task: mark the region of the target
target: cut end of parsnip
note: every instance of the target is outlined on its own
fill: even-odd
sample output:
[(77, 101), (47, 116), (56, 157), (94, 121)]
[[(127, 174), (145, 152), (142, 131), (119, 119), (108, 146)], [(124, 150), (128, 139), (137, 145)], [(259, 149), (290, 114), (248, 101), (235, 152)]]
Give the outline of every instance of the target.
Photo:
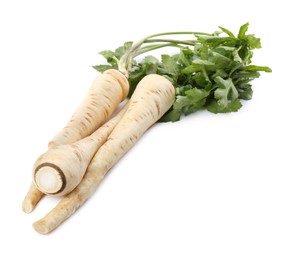
[(64, 182), (64, 178), (61, 170), (56, 168), (49, 165), (45, 165), (43, 166), (38, 168), (35, 172), (35, 183), (40, 190), (41, 191), (48, 194), (54, 194), (61, 191), (63, 188), (65, 183)]

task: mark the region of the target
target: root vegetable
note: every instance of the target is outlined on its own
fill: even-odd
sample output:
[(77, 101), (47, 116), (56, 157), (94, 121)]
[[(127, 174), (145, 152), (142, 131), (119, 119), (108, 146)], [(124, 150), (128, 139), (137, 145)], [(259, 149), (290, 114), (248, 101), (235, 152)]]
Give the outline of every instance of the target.
[(93, 83), (86, 96), (80, 105), (76, 110), (67, 124), (57, 135), (55, 135), (48, 145), (49, 148), (55, 147), (60, 145), (73, 143), (91, 134), (108, 119), (118, 106), (127, 96), (129, 89), (129, 84), (127, 79), (119, 70), (110, 69), (105, 71), (102, 75), (99, 75)]
[(129, 106), (123, 117), (111, 133), (106, 141), (97, 152), (90, 163), (85, 175), (80, 184), (70, 193), (63, 198), (56, 207), (43, 218), (32, 225), (37, 232), (44, 234), (51, 232), (53, 230), (74, 213), (93, 193), (107, 172), (136, 142), (145, 132), (151, 126), (162, 117), (162, 116), (173, 104), (175, 97), (175, 90), (170, 81), (163, 77), (155, 74), (151, 74), (143, 78), (138, 85), (129, 102)]
[(52, 148), (38, 158), (33, 167), (33, 180), (38, 189), (42, 192), (49, 195), (59, 195), (57, 196), (65, 195), (72, 191), (81, 181), (91, 160), (97, 151), (103, 144), (114, 128), (118, 123), (127, 109), (128, 105), (125, 105), (121, 111), (116, 116), (99, 128), (91, 135), (80, 140), (72, 144), (63, 145)]
[(25, 213), (29, 213), (33, 211), (33, 210), (37, 204), (42, 198), (44, 195), (44, 193), (40, 191), (39, 190), (35, 185), (33, 182), (32, 182), (29, 190), (22, 204), (22, 208)]
[[(118, 106), (120, 102), (126, 98), (129, 90), (129, 84), (127, 79), (124, 74), (117, 70), (113, 69), (110, 69), (103, 72), (103, 74), (98, 76), (94, 81), (86, 96), (80, 105), (76, 110), (67, 124), (48, 144), (49, 149), (60, 145), (73, 143), (91, 134), (100, 126), (102, 125)], [(22, 204), (23, 212), (30, 213), (35, 208), (36, 204), (40, 201), (43, 196), (42, 192), (39, 191), (36, 186), (32, 183), (30, 188)]]
[[(130, 149), (149, 127), (155, 123), (160, 117), (162, 121), (178, 121), (184, 115), (188, 115), (202, 109), (215, 113), (237, 112), (242, 106), (241, 99), (250, 100), (252, 96), (251, 80), (259, 77), (261, 71), (271, 72), (271, 68), (264, 66), (256, 66), (251, 64), (252, 50), (261, 47), (260, 39), (251, 34), (247, 34), (248, 22), (240, 27), (239, 32), (236, 36), (230, 31), (222, 27), (218, 28), (227, 35), (223, 37), (220, 32), (210, 34), (198, 32), (166, 32), (151, 35), (142, 39), (136, 43), (128, 42), (113, 51), (105, 51), (101, 52), (108, 64), (92, 66), (103, 74), (96, 79), (87, 96), (64, 128), (48, 143), (49, 151), (39, 158), (34, 167), (34, 177), (36, 185), (33, 183), (22, 205), (25, 212), (31, 212), (40, 199), (44, 195), (39, 189), (49, 194), (65, 195), (58, 205), (43, 218), (33, 224), (36, 231), (45, 234), (53, 230), (76, 211), (93, 193), (111, 167)], [(105, 129), (106, 124), (101, 126), (120, 103), (127, 95), (131, 98), (129, 106), (121, 119), (112, 131)], [(134, 58), (150, 51), (169, 46), (179, 48), (180, 52), (172, 55), (163, 54), (160, 61), (155, 57), (148, 55), (138, 63)], [(193, 39), (178, 40), (157, 38), (166, 35), (181, 35), (193, 35)], [(101, 139), (94, 141), (92, 133), (99, 128), (106, 132)], [(88, 149), (87, 143), (91, 143)]]

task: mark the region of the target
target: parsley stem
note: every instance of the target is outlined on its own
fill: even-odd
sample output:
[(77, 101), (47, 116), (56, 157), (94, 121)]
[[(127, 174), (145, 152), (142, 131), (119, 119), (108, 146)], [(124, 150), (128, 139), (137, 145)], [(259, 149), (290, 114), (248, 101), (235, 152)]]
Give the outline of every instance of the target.
[(149, 39), (144, 42), (144, 43), (161, 42), (166, 42), (170, 43), (181, 44), (193, 46), (199, 41), (195, 40), (181, 40), (165, 39)]
[(186, 31), (182, 31), (184, 32), (166, 32), (154, 34), (147, 37), (144, 39), (148, 39), (160, 36), (171, 35), (187, 34), (200, 35), (204, 35), (211, 36), (212, 34), (200, 32)]
[(145, 53), (151, 51), (161, 48), (166, 47), (176, 47), (181, 48), (183, 47), (177, 44), (169, 43), (165, 44), (152, 44), (142, 47), (135, 53), (134, 57), (136, 57)]
[[(140, 40), (131, 47), (129, 51), (122, 56), (118, 63), (118, 68), (127, 78), (131, 68), (132, 60), (137, 55), (136, 53), (141, 50), (140, 49), (143, 44), (147, 42), (164, 42), (164, 39), (152, 39), (152, 40), (149, 38), (153, 38), (166, 35), (177, 35), (181, 34), (181, 35), (185, 34), (200, 35), (206, 35), (210, 36), (213, 34), (204, 33), (200, 32), (184, 31), (182, 32), (166, 32), (150, 35)], [(167, 42), (175, 44), (186, 44), (187, 44), (187, 40), (186, 43), (183, 43), (183, 41), (177, 40), (167, 40)], [(196, 44), (192, 44), (190, 41), (188, 45), (190, 45), (194, 46)], [(146, 48), (143, 53), (147, 52)], [(160, 46), (162, 47), (157, 47), (160, 48), (165, 46)]]

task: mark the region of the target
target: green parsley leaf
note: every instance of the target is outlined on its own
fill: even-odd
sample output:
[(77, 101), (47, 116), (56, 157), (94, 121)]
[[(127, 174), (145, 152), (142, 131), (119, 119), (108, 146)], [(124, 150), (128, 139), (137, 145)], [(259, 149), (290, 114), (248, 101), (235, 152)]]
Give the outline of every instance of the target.
[(132, 47), (133, 42), (129, 41), (130, 42), (125, 42), (122, 46), (118, 47), (115, 51), (115, 56), (118, 60), (119, 59)]
[(261, 71), (268, 72), (272, 72), (272, 71), (269, 67), (265, 66), (263, 66), (249, 65), (244, 68), (246, 71)]
[(246, 39), (249, 50), (251, 50), (261, 48), (261, 45), (260, 38), (256, 38), (252, 33), (251, 35), (247, 35), (245, 39)]
[(219, 28), (229, 36), (233, 38), (235, 38), (234, 34), (230, 31), (227, 29), (223, 27), (219, 26)]
[(169, 111), (163, 120), (167, 122), (167, 119), (174, 122), (180, 119), (181, 114), (187, 115), (197, 111), (198, 110), (202, 108), (206, 101), (206, 98), (209, 94), (209, 92), (203, 89), (191, 88), (184, 92), (184, 95), (177, 95), (171, 111)]
[(195, 59), (197, 60), (193, 60), (193, 64), (187, 67), (182, 70), (182, 73), (189, 74), (196, 72), (201, 71), (205, 68), (211, 69), (214, 68), (215, 64), (212, 62), (207, 60)]
[(238, 97), (238, 92), (236, 88), (233, 83), (232, 79), (230, 78), (229, 78), (225, 80), (219, 76), (217, 76), (214, 80), (218, 86), (214, 93), (214, 96), (218, 104), (221, 109), (225, 109), (229, 105), (230, 101), (235, 101)]
[(94, 69), (102, 73), (103, 72), (108, 69), (110, 69), (114, 67), (110, 65), (95, 65), (91, 67), (95, 68)]
[[(101, 54), (106, 60), (110, 65), (108, 66), (112, 66), (111, 67), (116, 69), (117, 68), (117, 64), (118, 56), (117, 58), (115, 52), (108, 50), (105, 51), (102, 51), (98, 54)], [(102, 68), (98, 66), (100, 65), (95, 65), (97, 66), (92, 66), (96, 69), (97, 68)], [(104, 71), (99, 71), (102, 72)]]
[(245, 23), (247, 24), (242, 25), (239, 30), (238, 37), (240, 39), (244, 39), (245, 37), (246, 32), (248, 31), (249, 23)]
[[(172, 54), (162, 54), (160, 60), (150, 55), (144, 57), (139, 60), (133, 60), (132, 69), (129, 74), (130, 91), (128, 96), (130, 98), (137, 85), (144, 76), (155, 73), (163, 76), (170, 80), (174, 86), (176, 91), (176, 96), (174, 104), (166, 114), (162, 117), (160, 121), (170, 121), (174, 122), (180, 120), (182, 115), (188, 115), (202, 109), (206, 109), (213, 113), (237, 112), (242, 106), (241, 100), (251, 100), (253, 93), (251, 81), (259, 77), (261, 72), (271, 72), (271, 68), (264, 66), (259, 66), (251, 64), (253, 56), (253, 50), (261, 47), (260, 39), (251, 34), (247, 34), (249, 27), (249, 23), (245, 23), (240, 27), (237, 37), (229, 30), (223, 27), (218, 28), (222, 31), (211, 34), (194, 34), (196, 40), (194, 46), (177, 46), (179, 51)], [(101, 72), (111, 68), (117, 68), (117, 62), (124, 54), (130, 50), (133, 42), (127, 42), (113, 51), (108, 50), (99, 53), (105, 58), (107, 64), (93, 66), (94, 69)]]
[(222, 113), (237, 112), (242, 106), (242, 105), (239, 99), (237, 99), (230, 103), (224, 108), (221, 106), (219, 104), (216, 100), (213, 100), (209, 103), (208, 103), (206, 107), (208, 111), (212, 112), (213, 113)]
[(178, 59), (178, 55), (174, 55), (172, 56), (165, 54), (164, 53), (161, 57), (161, 69), (162, 73), (164, 73), (168, 75), (172, 76), (172, 78), (177, 79), (177, 75), (179, 74), (179, 67), (177, 63)]

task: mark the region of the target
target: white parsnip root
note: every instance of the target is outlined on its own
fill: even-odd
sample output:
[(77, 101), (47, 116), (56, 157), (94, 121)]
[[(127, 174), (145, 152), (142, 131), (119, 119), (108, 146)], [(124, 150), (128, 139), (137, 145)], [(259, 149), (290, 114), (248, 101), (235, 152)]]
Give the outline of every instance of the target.
[(32, 182), (29, 190), (23, 201), (22, 206), (22, 208), (25, 213), (29, 213), (33, 211), (33, 210), (36, 206), (39, 201), (41, 200), (44, 195), (44, 193), (39, 190), (35, 185), (33, 182)]
[[(126, 98), (129, 90), (129, 84), (127, 79), (119, 70), (110, 69), (105, 71), (102, 75), (97, 76), (83, 101), (73, 114), (70, 120), (66, 125), (48, 144), (49, 149), (62, 145), (74, 143), (81, 139), (90, 135), (91, 134), (108, 119), (121, 102)], [(44, 194), (36, 186), (32, 181), (30, 189), (28, 191), (22, 204), (22, 208), (24, 212), (29, 213), (33, 210)], [(49, 180), (52, 176), (52, 186), (59, 175), (59, 171), (57, 170), (55, 175), (50, 175), (45, 179)], [(57, 190), (53, 186), (52, 190)]]
[(113, 69), (109, 69), (95, 79), (85, 98), (73, 114), (70, 120), (62, 130), (52, 138), (47, 147), (51, 148), (65, 144), (71, 144), (88, 136), (91, 134), (104, 123), (117, 108), (120, 103), (126, 98), (129, 90), (129, 83), (125, 76), (120, 72)]
[(43, 193), (50, 195), (59, 195), (57, 196), (65, 195), (72, 191), (81, 181), (91, 160), (99, 148), (103, 145), (114, 128), (118, 123), (127, 109), (128, 105), (127, 103), (117, 115), (95, 131), (94, 133), (72, 144), (63, 145), (52, 148), (38, 158), (33, 167), (33, 179), (36, 186)]
[[(252, 91), (250, 84), (243, 86), (239, 79), (240, 75), (245, 75), (244, 79), (247, 83), (259, 75), (259, 71), (271, 72), (270, 67), (250, 65), (247, 53), (252, 54), (251, 50), (260, 47), (260, 39), (246, 34), (248, 27), (248, 22), (240, 27), (238, 36), (234, 36), (229, 30), (219, 27), (227, 36), (223, 37), (215, 33), (211, 34), (189, 31), (176, 31), (153, 34), (143, 38), (136, 43), (128, 42), (114, 51), (99, 52), (106, 60), (108, 64), (92, 66), (101, 73), (95, 80), (85, 98), (62, 130), (55, 135), (48, 144), (48, 151), (39, 157), (33, 167), (33, 182), (22, 204), (23, 211), (28, 213), (32, 211), (44, 195), (63, 196), (57, 206), (41, 219), (33, 224), (36, 231), (42, 234), (47, 234), (56, 228), (76, 211), (94, 193), (106, 174), (149, 128), (165, 114), (163, 121), (178, 121), (184, 115), (190, 114), (203, 107), (214, 113), (237, 111), (242, 105), (239, 99), (247, 99), (251, 97)], [(180, 48), (180, 52), (171, 56), (163, 54), (161, 61), (152, 56), (147, 56), (140, 62), (135, 61), (135, 57), (154, 50), (167, 47), (173, 47)], [(109, 120), (109, 118), (127, 96), (132, 96), (119, 114)], [(178, 39), (160, 38), (169, 35), (194, 35), (196, 39)], [(215, 58), (220, 56), (227, 61), (220, 65)], [(210, 46), (210, 39), (217, 39), (216, 45)], [(210, 66), (194, 66), (198, 61), (200, 65), (209, 62)], [(229, 65), (233, 62), (239, 70), (233, 70)], [(212, 53), (213, 55), (199, 55), (203, 53)], [(143, 76), (150, 73), (158, 73), (165, 76), (154, 74)], [(215, 52), (216, 46), (222, 52)], [(233, 91), (221, 91), (225, 88)], [(226, 42), (228, 35), (231, 40)], [(175, 81), (175, 87), (170, 83)], [(218, 76), (220, 69), (223, 73)]]
[(65, 220), (73, 214), (94, 192), (108, 171), (136, 142), (145, 132), (151, 126), (162, 117), (162, 116), (173, 104), (175, 97), (175, 90), (171, 82), (162, 76), (152, 74), (143, 78), (137, 86), (129, 102), (129, 107), (122, 118), (107, 139), (107, 140), (100, 148), (92, 159), (83, 178), (78, 186), (70, 193), (63, 198), (56, 207), (40, 220), (34, 223), (33, 226), (37, 232), (44, 234), (49, 233), (61, 224)]

